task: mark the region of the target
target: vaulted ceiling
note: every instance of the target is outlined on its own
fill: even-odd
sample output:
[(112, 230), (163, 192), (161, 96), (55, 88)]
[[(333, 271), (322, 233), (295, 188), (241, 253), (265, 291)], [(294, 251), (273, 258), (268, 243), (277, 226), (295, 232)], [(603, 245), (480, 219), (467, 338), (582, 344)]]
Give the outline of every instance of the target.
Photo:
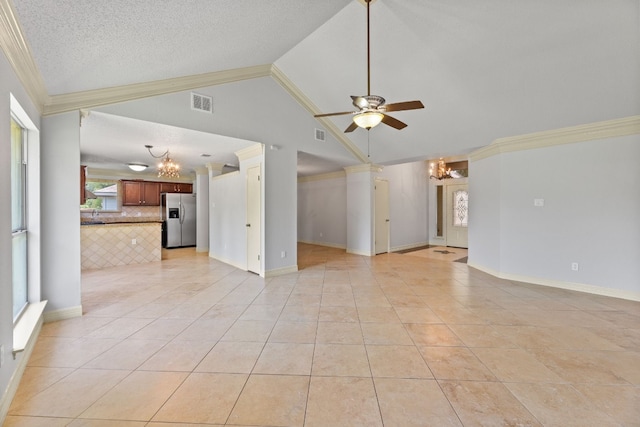
[[(371, 93), (385, 97), (388, 103), (420, 99), (426, 108), (392, 114), (409, 125), (400, 131), (381, 125), (371, 130), (342, 134), (352, 118), (348, 115), (319, 120), (312, 117), (314, 113), (351, 110), (351, 95), (366, 95), (366, 10), (360, 0), (208, 0), (174, 1), (2, 0), (4, 9), (13, 10), (48, 97), (42, 110), (47, 114), (78, 109), (92, 111), (83, 121), (81, 140), (84, 161), (115, 168), (127, 162), (145, 160), (144, 143), (167, 149), (189, 168), (209, 162), (232, 162), (231, 153), (255, 141), (298, 151), (300, 175), (331, 171), (362, 162), (390, 164), (442, 156), (463, 155), (498, 138), (640, 114), (640, 0), (547, 1), (511, 0), (375, 0), (371, 5)], [(213, 114), (190, 111), (190, 91), (213, 96)], [(315, 141), (315, 128), (327, 131), (326, 142)]]

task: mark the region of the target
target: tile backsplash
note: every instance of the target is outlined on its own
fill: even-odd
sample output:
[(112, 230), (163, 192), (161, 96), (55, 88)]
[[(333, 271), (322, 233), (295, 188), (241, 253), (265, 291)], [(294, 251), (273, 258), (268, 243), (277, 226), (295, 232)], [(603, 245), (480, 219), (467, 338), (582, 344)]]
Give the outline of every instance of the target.
[[(160, 206), (122, 206), (121, 211), (117, 212), (105, 212), (97, 211), (97, 217), (103, 220), (108, 219), (126, 220), (130, 218), (134, 220), (141, 218), (148, 220), (161, 220)], [(88, 219), (92, 218), (93, 214), (92, 210), (81, 210), (81, 219)]]

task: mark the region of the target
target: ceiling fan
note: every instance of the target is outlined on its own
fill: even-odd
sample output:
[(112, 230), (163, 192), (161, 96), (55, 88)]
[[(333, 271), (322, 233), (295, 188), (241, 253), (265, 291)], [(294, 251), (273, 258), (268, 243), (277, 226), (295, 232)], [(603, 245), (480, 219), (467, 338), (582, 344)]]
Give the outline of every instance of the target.
[(385, 99), (380, 96), (370, 94), (370, 21), (369, 7), (372, 0), (365, 0), (367, 8), (367, 96), (351, 96), (353, 105), (359, 109), (356, 111), (348, 111), (313, 115), (317, 118), (340, 115), (354, 114), (353, 121), (345, 130), (345, 133), (354, 131), (358, 126), (368, 130), (382, 122), (387, 125), (399, 130), (405, 128), (407, 124), (388, 115), (387, 112), (410, 110), (424, 108), (424, 106), (420, 100), (385, 104)]

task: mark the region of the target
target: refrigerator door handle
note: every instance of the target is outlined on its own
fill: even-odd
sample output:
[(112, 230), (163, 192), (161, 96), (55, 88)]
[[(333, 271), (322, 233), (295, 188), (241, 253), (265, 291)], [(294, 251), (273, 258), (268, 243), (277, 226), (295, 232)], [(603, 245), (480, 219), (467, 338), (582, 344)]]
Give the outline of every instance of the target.
[(180, 203), (179, 201), (180, 213), (180, 224), (183, 224), (184, 220), (184, 206), (181, 201)]

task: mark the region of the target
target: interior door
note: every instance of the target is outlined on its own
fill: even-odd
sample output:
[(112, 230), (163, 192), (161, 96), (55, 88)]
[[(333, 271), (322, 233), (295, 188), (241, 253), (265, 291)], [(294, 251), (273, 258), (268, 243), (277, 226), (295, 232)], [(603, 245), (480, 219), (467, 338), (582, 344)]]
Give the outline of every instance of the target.
[(446, 245), (454, 247), (468, 248), (468, 218), (469, 214), (468, 195), (468, 188), (467, 184), (447, 185), (446, 210), (447, 225), (446, 232)]
[(390, 251), (390, 226), (389, 203), (389, 185), (387, 180), (375, 179), (375, 216), (374, 220), (375, 224), (375, 254), (386, 253)]
[(261, 270), (261, 255), (260, 251), (261, 245), (261, 185), (260, 181), (261, 169), (260, 165), (251, 167), (247, 169), (247, 214), (246, 218), (247, 240), (247, 270), (255, 273), (260, 274)]

